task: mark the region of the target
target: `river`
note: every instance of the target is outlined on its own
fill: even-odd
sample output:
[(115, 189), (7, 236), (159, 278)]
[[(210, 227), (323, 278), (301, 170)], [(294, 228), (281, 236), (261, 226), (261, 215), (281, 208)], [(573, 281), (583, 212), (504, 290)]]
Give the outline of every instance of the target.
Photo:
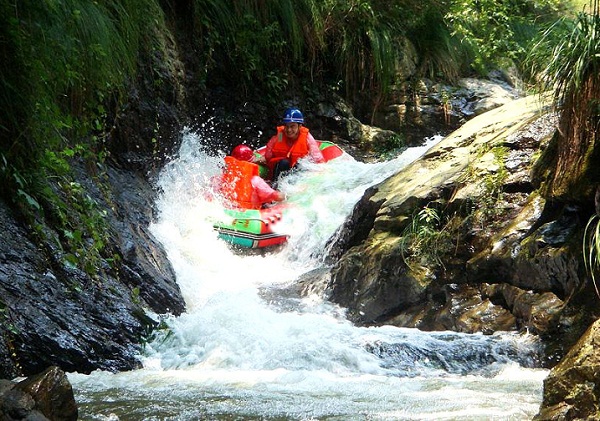
[(289, 294), (290, 288), (304, 273), (323, 268), (327, 244), (367, 188), (398, 172), (401, 168), (420, 156), (435, 140), (420, 148), (411, 148), (396, 159), (380, 163), (360, 163), (347, 155), (325, 164), (302, 163), (303, 169), (287, 177), (280, 185), (292, 206), (282, 228), (292, 236), (286, 246), (270, 253), (240, 253), (218, 239), (211, 222), (221, 212), (217, 202), (206, 200), (212, 177), (219, 172), (223, 154), (206, 153), (205, 145), (215, 141), (191, 132), (185, 132), (179, 155), (164, 168), (158, 181), (157, 218), (150, 229), (165, 246), (187, 305), (187, 312), (179, 317), (161, 317), (164, 327), (144, 348), (142, 369), (121, 373), (95, 372), (90, 375), (69, 373), (82, 420), (527, 420), (537, 414), (542, 397), (542, 383), (549, 371), (537, 367), (539, 345), (533, 336), (504, 333), (486, 335), (445, 332), (427, 333), (412, 329), (390, 327), (355, 327), (344, 318), (344, 310), (326, 301), (318, 293), (302, 298)]

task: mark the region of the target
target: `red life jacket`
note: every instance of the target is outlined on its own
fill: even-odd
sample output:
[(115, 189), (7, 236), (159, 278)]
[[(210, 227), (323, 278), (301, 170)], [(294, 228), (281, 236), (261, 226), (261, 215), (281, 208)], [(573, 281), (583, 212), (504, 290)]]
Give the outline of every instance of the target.
[(285, 135), (284, 126), (277, 126), (277, 139), (273, 147), (272, 152), (273, 156), (269, 163), (269, 167), (273, 168), (276, 162), (282, 159), (289, 159), (291, 167), (295, 166), (298, 160), (306, 156), (309, 152), (307, 139), (308, 137), (309, 129), (303, 126), (299, 127), (299, 133), (298, 137), (293, 144), (289, 146), (287, 137)]
[(252, 203), (253, 189), (251, 180), (254, 175), (259, 175), (259, 169), (258, 165), (250, 162), (238, 160), (231, 156), (225, 156), (226, 167), (222, 176), (220, 189), (221, 195), (235, 207), (250, 209), (252, 208), (256, 209), (261, 206)]

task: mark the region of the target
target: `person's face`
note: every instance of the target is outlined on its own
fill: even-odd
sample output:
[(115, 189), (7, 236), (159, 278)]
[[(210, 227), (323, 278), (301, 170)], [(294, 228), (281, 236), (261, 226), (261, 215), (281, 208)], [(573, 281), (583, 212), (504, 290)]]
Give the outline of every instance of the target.
[(293, 140), (294, 140), (298, 137), (299, 133), (299, 129), (300, 125), (297, 123), (287, 123), (285, 126), (285, 133), (287, 138)]

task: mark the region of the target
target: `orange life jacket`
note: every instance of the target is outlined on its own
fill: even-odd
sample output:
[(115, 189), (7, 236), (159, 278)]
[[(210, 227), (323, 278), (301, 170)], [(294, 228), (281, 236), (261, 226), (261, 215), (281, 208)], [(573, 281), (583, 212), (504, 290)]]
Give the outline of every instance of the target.
[(226, 156), (224, 159), (226, 164), (224, 172), (221, 179), (221, 185), (220, 189), (222, 196), (234, 206), (248, 209), (253, 208), (259, 208), (259, 206), (252, 203), (253, 189), (251, 180), (254, 175), (259, 175), (259, 166), (250, 162), (238, 160), (231, 156)]
[(291, 167), (295, 166), (298, 160), (309, 153), (307, 138), (308, 138), (309, 129), (303, 126), (299, 127), (299, 135), (295, 142), (290, 146), (288, 145), (288, 141), (284, 131), (284, 126), (277, 126), (277, 139), (272, 150), (272, 159), (268, 166), (273, 167), (276, 162), (282, 159), (289, 159)]

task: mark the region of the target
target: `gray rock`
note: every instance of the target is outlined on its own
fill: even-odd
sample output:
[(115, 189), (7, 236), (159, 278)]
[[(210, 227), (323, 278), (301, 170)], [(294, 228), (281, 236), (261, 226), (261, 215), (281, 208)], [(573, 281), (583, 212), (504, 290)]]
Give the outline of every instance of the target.
[(538, 421), (547, 420), (581, 420), (598, 419), (600, 412), (598, 404), (598, 395), (597, 386), (600, 382), (600, 353), (598, 349), (598, 342), (600, 338), (600, 322), (597, 321), (589, 328), (577, 343), (551, 372), (544, 381), (544, 396), (540, 411), (534, 419)]
[(0, 246), (0, 316), (2, 320), (0, 328), (0, 377), (12, 378), (19, 374), (37, 373), (52, 365), (56, 365), (68, 371), (89, 372), (96, 369), (125, 370), (137, 367), (142, 337), (150, 331), (156, 322), (148, 313), (182, 313), (184, 305), (173, 271), (162, 247), (146, 229), (151, 219), (154, 193), (148, 182), (134, 172), (113, 169), (109, 173), (114, 196), (111, 203), (106, 203), (106, 192), (100, 192), (97, 186), (88, 179), (84, 170), (79, 173), (80, 181), (97, 203), (105, 203), (105, 209), (110, 209), (105, 220), (111, 235), (106, 257), (121, 256), (112, 263), (98, 261), (98, 273), (88, 274), (79, 268), (64, 264), (64, 253), (57, 240), (58, 234), (42, 223), (43, 239), (35, 242), (6, 205), (0, 201), (0, 231), (4, 233)]
[[(515, 101), (471, 120), (431, 149), (420, 159), (389, 179), (367, 191), (331, 248), (331, 260), (335, 262), (328, 288), (331, 300), (349, 309), (351, 320), (364, 324), (391, 324), (431, 330), (449, 330), (490, 333), (494, 331), (528, 329), (533, 332), (544, 333), (552, 329), (564, 305), (562, 298), (580, 284), (577, 261), (567, 252), (558, 252), (574, 233), (575, 221), (549, 222), (553, 227), (542, 224), (545, 201), (534, 193), (528, 172), (537, 147), (553, 130), (556, 119), (546, 119), (544, 125), (538, 122), (542, 103), (537, 96)], [(439, 238), (415, 261), (405, 241), (410, 234), (411, 222), (417, 213), (426, 208), (433, 209), (440, 215), (446, 215), (445, 225), (433, 229)], [(451, 236), (445, 238), (440, 233), (451, 230), (455, 227)]]

